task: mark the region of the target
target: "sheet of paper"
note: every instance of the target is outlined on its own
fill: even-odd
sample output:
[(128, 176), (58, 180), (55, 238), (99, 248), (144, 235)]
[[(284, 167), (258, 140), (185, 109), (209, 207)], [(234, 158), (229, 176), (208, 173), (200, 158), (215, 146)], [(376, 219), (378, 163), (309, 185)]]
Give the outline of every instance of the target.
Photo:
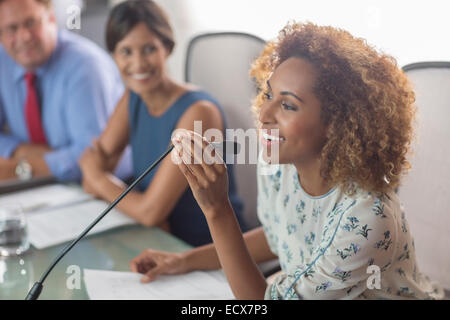
[[(102, 213), (109, 206), (106, 202), (98, 200), (92, 200), (76, 204), (70, 206), (53, 209), (38, 213), (34, 213), (27, 215), (28, 229), (29, 239), (31, 244), (38, 249), (41, 249), (69, 241), (74, 239)], [(137, 222), (114, 208), (112, 211), (107, 214), (88, 234), (89, 235), (108, 230), (117, 227), (136, 223)]]
[(100, 270), (84, 269), (84, 280), (87, 292), (91, 300), (225, 300), (234, 299), (233, 294), (222, 271), (196, 271), (181, 275), (160, 276), (155, 281), (145, 284), (140, 283), (141, 274), (129, 272), (105, 271)]
[(92, 199), (92, 197), (83, 191), (82, 187), (64, 185), (60, 184), (55, 184), (12, 193), (0, 196), (0, 205), (5, 203), (12, 204), (19, 204), (25, 212), (37, 212), (53, 208), (67, 205), (87, 200), (88, 199)]

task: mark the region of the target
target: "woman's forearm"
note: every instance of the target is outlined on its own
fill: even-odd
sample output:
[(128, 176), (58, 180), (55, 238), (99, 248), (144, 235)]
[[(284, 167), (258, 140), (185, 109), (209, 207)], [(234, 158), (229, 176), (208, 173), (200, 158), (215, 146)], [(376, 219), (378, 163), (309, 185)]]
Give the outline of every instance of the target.
[(279, 258), (271, 251), (262, 227), (259, 227), (244, 233), (244, 239), (251, 256), (256, 263), (261, 263), (275, 259)]
[[(134, 191), (130, 191), (127, 196), (122, 199), (117, 205), (118, 209), (132, 218), (141, 224), (148, 226), (156, 226), (163, 222), (165, 218), (160, 216), (159, 214), (150, 208), (143, 210), (142, 206), (144, 194)], [(111, 174), (105, 173), (99, 182), (99, 186), (98, 191), (101, 198), (108, 202), (112, 202), (126, 190), (127, 185)]]
[(252, 258), (246, 245), (231, 205), (230, 203), (227, 207), (223, 208), (221, 214), (206, 214), (208, 223), (220, 263), (224, 271), (234, 295), (238, 299), (263, 299), (265, 291), (267, 285), (265, 279)]
[[(221, 268), (219, 258), (214, 243), (211, 243), (186, 251), (183, 255), (186, 262), (187, 271), (198, 270), (215, 270)], [(265, 237), (262, 226), (244, 233), (243, 235), (245, 243), (252, 258), (257, 264), (277, 258), (270, 250)]]

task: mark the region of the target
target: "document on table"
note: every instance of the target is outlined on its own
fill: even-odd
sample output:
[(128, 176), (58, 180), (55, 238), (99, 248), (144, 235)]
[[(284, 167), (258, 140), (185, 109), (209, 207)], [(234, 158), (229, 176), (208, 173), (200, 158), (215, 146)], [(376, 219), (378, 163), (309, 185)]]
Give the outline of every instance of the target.
[[(29, 239), (31, 244), (38, 249), (42, 249), (48, 247), (69, 241), (74, 239), (100, 215), (107, 207), (108, 203), (98, 200), (91, 200), (75, 204), (70, 206), (46, 210), (46, 211), (27, 215), (28, 229)], [(135, 224), (135, 220), (125, 215), (116, 209), (112, 209), (87, 235), (93, 234), (124, 225)]]
[(23, 191), (16, 192), (0, 196), (0, 206), (3, 204), (19, 204), (22, 208), (24, 212), (36, 212), (67, 205), (87, 200), (93, 198), (89, 194), (85, 193), (81, 187), (64, 185), (60, 184), (56, 184), (54, 185), (44, 186)]
[(144, 284), (140, 282), (141, 274), (129, 272), (106, 271), (100, 270), (84, 269), (84, 281), (87, 292), (91, 300), (225, 300), (234, 299), (233, 294), (223, 273), (221, 270), (213, 271), (196, 271), (180, 275), (160, 276), (155, 281)]

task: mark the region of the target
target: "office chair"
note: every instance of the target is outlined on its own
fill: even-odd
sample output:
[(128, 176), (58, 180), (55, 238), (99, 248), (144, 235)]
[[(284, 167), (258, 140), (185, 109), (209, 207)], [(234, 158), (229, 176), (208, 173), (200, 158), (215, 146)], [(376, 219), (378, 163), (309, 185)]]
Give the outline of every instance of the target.
[[(256, 86), (249, 77), (249, 72), (251, 64), (262, 51), (265, 44), (264, 40), (249, 34), (232, 32), (202, 34), (194, 37), (188, 44), (185, 73), (185, 81), (199, 86), (216, 98), (223, 108), (229, 129), (244, 129), (255, 128), (255, 121), (251, 111), (251, 100), (256, 94)], [(251, 227), (257, 226), (256, 209), (256, 165), (235, 165), (235, 176), (238, 191), (244, 201), (245, 208), (244, 215), (247, 222)]]
[(405, 213), (415, 240), (416, 254), (420, 270), (447, 289), (447, 299), (450, 299), (450, 203), (450, 62), (421, 62), (403, 66), (404, 71), (412, 83), (416, 94), (417, 115), (416, 138), (412, 145), (413, 153), (411, 157), (412, 169), (404, 179), (399, 189), (399, 195), (405, 207)]
[[(256, 96), (256, 85), (249, 77), (249, 72), (252, 62), (261, 54), (266, 42), (260, 38), (250, 34), (234, 32), (222, 32), (218, 33), (209, 33), (198, 35), (191, 39), (188, 45), (185, 68), (185, 82), (196, 84), (216, 98), (223, 108), (227, 122), (228, 128), (246, 130), (250, 128), (255, 128), (255, 119), (251, 111), (251, 100)], [(244, 216), (246, 221), (251, 228), (259, 226), (256, 213), (257, 194), (256, 177), (256, 164), (234, 165), (237, 190), (244, 202)], [(266, 277), (280, 269), (278, 259), (258, 265)]]

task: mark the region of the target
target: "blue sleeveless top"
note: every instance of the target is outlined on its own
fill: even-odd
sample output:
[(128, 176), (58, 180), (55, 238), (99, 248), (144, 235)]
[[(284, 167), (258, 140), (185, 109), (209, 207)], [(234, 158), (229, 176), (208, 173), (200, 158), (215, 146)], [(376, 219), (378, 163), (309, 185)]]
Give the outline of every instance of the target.
[[(178, 98), (165, 113), (157, 117), (150, 115), (144, 102), (136, 93), (130, 91), (129, 108), (130, 142), (132, 150), (132, 156), (135, 179), (141, 174), (166, 151), (171, 141), (171, 136), (180, 118), (191, 105), (200, 100), (208, 100), (218, 107), (224, 119), (224, 113), (217, 101), (204, 91), (188, 91)], [(212, 242), (207, 222), (189, 187), (181, 197), (168, 218), (172, 234), (194, 246), (198, 246)], [(232, 165), (227, 165), (229, 182), (229, 198), (243, 232), (247, 230), (243, 217), (243, 204), (236, 191)], [(143, 179), (136, 187), (141, 191), (145, 191), (150, 184), (159, 166)], [(223, 119), (224, 129), (226, 127)]]

